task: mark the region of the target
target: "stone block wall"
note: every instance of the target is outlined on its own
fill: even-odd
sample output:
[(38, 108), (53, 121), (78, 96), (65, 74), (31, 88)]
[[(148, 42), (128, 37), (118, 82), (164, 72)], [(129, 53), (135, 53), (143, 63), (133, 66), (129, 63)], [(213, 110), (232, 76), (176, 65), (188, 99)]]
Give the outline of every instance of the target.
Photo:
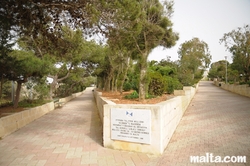
[[(4, 137), (11, 133), (28, 124), (36, 119), (37, 119), (49, 112), (55, 109), (55, 105), (56, 106), (54, 102), (51, 102), (40, 106), (28, 109), (18, 113), (16, 113), (0, 118), (0, 137)], [(85, 91), (77, 93), (76, 93), (64, 98), (60, 98), (59, 101), (65, 103), (83, 94), (84, 92)]]
[(6, 136), (11, 133), (28, 124), (36, 119), (53, 110), (54, 110), (54, 102), (49, 102), (51, 103), (48, 103), (38, 107), (28, 109), (21, 112), (10, 115), (0, 118), (0, 137), (2, 137)]
[(217, 86), (221, 87), (221, 88), (237, 94), (244, 96), (250, 97), (250, 89), (249, 85), (245, 84), (246, 85), (238, 85), (230, 84), (226, 84), (223, 82), (214, 81), (214, 84)]
[(99, 91), (94, 90), (94, 95), (96, 103), (98, 109), (98, 113), (100, 118), (103, 124), (104, 114), (104, 110), (103, 112), (104, 108), (104, 105), (108, 104), (112, 105), (116, 105), (116, 103), (112, 102), (113, 101), (107, 99), (104, 97), (102, 97), (102, 92), (97, 92)]
[[(198, 89), (198, 85), (195, 87), (184, 87), (184, 89), (180, 91), (175, 91), (175, 94), (180, 95), (173, 98), (157, 104), (117, 104), (105, 98), (101, 97), (101, 93), (95, 90), (94, 94), (97, 106), (101, 120), (103, 124), (103, 141), (104, 147), (115, 149), (123, 150), (140, 152), (154, 154), (161, 154), (163, 153), (183, 115), (190, 102)], [(151, 127), (150, 134), (151, 140), (150, 144), (139, 143), (117, 140), (111, 139), (111, 109), (115, 109), (113, 108), (118, 108), (130, 110), (134, 110), (138, 109), (143, 110), (150, 110), (151, 114)]]

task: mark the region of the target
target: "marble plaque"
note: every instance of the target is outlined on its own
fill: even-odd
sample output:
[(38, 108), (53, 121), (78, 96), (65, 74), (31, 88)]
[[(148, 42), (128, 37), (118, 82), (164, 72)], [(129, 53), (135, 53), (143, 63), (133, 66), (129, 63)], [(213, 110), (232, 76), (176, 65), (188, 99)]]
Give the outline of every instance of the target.
[(119, 140), (131, 142), (141, 143), (150, 144), (151, 140), (151, 110), (137, 109), (130, 109), (116, 108), (112, 108), (111, 111), (111, 139), (115, 140)]

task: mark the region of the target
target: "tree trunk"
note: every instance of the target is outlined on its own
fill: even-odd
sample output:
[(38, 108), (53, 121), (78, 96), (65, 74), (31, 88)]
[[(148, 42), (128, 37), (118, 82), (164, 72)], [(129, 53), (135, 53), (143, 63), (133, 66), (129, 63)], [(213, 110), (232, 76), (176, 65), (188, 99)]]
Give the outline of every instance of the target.
[(114, 73), (110, 81), (111, 88), (110, 86), (111, 93), (112, 92), (117, 91), (115, 89), (117, 77), (117, 73)]
[(108, 92), (111, 90), (111, 82), (112, 78), (111, 75), (108, 75), (107, 80), (106, 78), (105, 83), (104, 90)]
[(97, 77), (96, 87), (99, 89), (102, 89), (103, 91), (104, 87), (105, 78), (101, 77)]
[(1, 80), (0, 85), (1, 83), (0, 88), (0, 100), (2, 97), (2, 92), (4, 80), (3, 81), (3, 77), (2, 75)]
[(57, 88), (56, 85), (60, 82), (64, 80), (69, 77), (71, 68), (71, 66), (69, 70), (67, 73), (64, 77), (58, 78), (58, 73), (54, 75), (49, 75), (48, 77), (53, 79), (52, 83), (50, 85), (50, 97), (49, 97), (51, 101), (53, 98), (53, 94)]
[(72, 91), (73, 87), (76, 86), (79, 82), (75, 83), (73, 83), (66, 91), (65, 93), (67, 97), (68, 96), (72, 93)]
[(147, 89), (146, 85), (146, 81), (147, 65), (147, 54), (142, 54), (140, 58), (141, 58), (140, 61), (140, 73), (139, 88), (139, 101), (145, 102), (143, 101), (145, 101), (146, 93), (146, 89)]
[(53, 91), (55, 88), (54, 89), (55, 86), (53, 82), (50, 84), (49, 98), (49, 100), (53, 100)]
[(111, 84), (112, 78), (114, 74), (114, 72), (112, 68), (111, 68), (108, 74), (107, 73), (107, 78), (105, 80), (104, 90), (108, 92), (111, 90)]
[(18, 106), (18, 105), (20, 97), (21, 88), (23, 81), (17, 81), (17, 85), (16, 94), (14, 102), (14, 106), (12, 107), (17, 108)]
[(53, 98), (53, 92), (55, 91), (57, 82), (57, 75), (53, 76), (51, 76), (49, 77), (53, 79), (53, 80), (50, 85), (49, 99), (52, 100)]
[(130, 60), (128, 56), (127, 62), (124, 64), (126, 65), (124, 73), (122, 73), (121, 84), (120, 82), (119, 91), (121, 95), (123, 91), (123, 87), (126, 77), (127, 77), (127, 73), (129, 68), (129, 62)]

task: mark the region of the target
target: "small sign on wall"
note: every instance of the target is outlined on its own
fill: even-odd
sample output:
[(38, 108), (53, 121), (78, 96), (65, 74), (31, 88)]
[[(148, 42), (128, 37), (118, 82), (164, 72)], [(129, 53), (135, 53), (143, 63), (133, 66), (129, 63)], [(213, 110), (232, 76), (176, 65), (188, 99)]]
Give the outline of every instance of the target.
[(141, 143), (150, 144), (151, 142), (151, 110), (137, 109), (131, 109), (115, 108), (111, 108), (111, 139), (115, 140), (119, 140), (131, 142)]

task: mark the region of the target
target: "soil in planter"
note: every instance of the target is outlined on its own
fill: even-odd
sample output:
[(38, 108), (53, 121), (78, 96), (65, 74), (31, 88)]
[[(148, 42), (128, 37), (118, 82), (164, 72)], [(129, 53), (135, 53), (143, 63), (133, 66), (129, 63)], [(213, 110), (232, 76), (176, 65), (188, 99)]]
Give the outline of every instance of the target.
[(99, 90), (97, 91), (102, 92), (102, 96), (107, 98), (117, 104), (155, 104), (160, 102), (165, 101), (174, 97), (174, 95), (172, 94), (163, 94), (162, 96), (158, 96), (154, 98), (147, 99), (143, 102), (138, 100), (139, 99), (126, 99), (125, 96), (132, 93), (133, 91), (124, 92), (121, 94), (118, 92), (107, 92)]
[[(124, 92), (121, 94), (118, 92), (107, 92), (99, 90), (97, 91), (102, 92), (102, 96), (107, 98), (109, 99), (117, 104), (155, 104), (160, 102), (165, 101), (174, 97), (174, 95), (172, 94), (164, 94), (161, 96), (160, 96), (153, 98), (147, 99), (143, 102), (138, 100), (139, 99), (125, 99), (125, 96), (132, 93), (133, 91)], [(25, 108), (23, 107), (13, 108), (13, 106), (3, 106), (5, 107), (0, 107), (0, 118), (11, 114), (23, 111)]]
[(3, 106), (5, 107), (0, 107), (0, 118), (6, 116), (10, 115), (11, 114), (23, 111), (25, 109), (23, 107), (13, 108), (13, 106)]

